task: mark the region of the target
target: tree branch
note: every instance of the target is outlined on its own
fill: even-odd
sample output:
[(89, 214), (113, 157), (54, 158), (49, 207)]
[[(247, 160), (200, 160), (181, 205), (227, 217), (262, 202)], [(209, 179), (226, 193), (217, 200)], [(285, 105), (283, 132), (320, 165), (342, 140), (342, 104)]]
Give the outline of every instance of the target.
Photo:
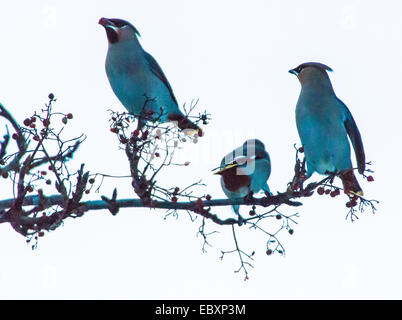
[[(231, 226), (235, 249), (230, 251), (221, 251), (223, 259), (224, 254), (237, 252), (240, 262), (240, 267), (237, 271), (244, 270), (246, 280), (248, 276), (247, 268), (252, 266), (254, 251), (250, 254), (245, 253), (240, 247), (235, 228), (247, 226), (267, 237), (266, 254), (270, 255), (276, 252), (283, 255), (285, 250), (278, 237), (279, 232), (286, 229), (290, 235), (294, 233), (291, 224), (296, 224), (297, 212), (286, 216), (278, 211), (279, 206), (298, 207), (302, 205), (300, 199), (312, 196), (316, 190), (319, 195), (327, 194), (333, 197), (340, 195), (341, 188), (333, 185), (336, 174), (326, 176), (320, 181), (303, 186), (306, 179), (305, 159), (299, 159), (299, 154), (304, 152), (302, 148), (296, 148), (296, 160), (293, 177), (286, 187), (286, 191), (264, 197), (256, 198), (251, 194), (243, 198), (233, 199), (214, 199), (209, 195), (198, 196), (194, 190), (203, 185), (200, 180), (180, 190), (175, 180), (168, 188), (157, 183), (157, 176), (169, 166), (187, 166), (191, 162), (175, 163), (173, 157), (180, 143), (189, 141), (197, 144), (198, 136), (187, 136), (174, 125), (158, 122), (163, 113), (162, 108), (159, 115), (154, 115), (152, 110), (147, 110), (146, 105), (151, 99), (147, 98), (140, 116), (135, 116), (125, 113), (112, 112), (110, 131), (115, 134), (128, 160), (133, 190), (138, 198), (118, 199), (116, 188), (110, 198), (101, 195), (101, 200), (93, 200), (83, 201), (84, 195), (90, 193), (97, 177), (102, 175), (102, 180), (96, 190), (99, 191), (105, 177), (112, 177), (105, 174), (98, 173), (90, 175), (89, 171), (84, 172), (84, 164), (71, 175), (68, 163), (84, 140), (82, 135), (78, 138), (63, 140), (61, 134), (65, 126), (56, 131), (53, 124), (66, 125), (71, 118), (72, 114), (53, 113), (52, 106), (54, 95), (50, 94), (48, 103), (42, 112), (24, 120), (24, 126), (19, 126), (10, 113), (0, 104), (0, 116), (7, 120), (16, 131), (11, 137), (17, 143), (18, 152), (7, 156), (7, 148), (11, 140), (8, 130), (0, 144), (0, 175), (12, 182), (13, 199), (0, 200), (0, 223), (10, 223), (16, 232), (30, 239), (43, 236), (45, 231), (56, 230), (65, 219), (81, 217), (85, 212), (107, 209), (115, 216), (121, 208), (143, 208), (167, 210), (169, 214), (176, 215), (178, 211), (186, 211), (194, 222), (192, 213), (201, 217), (202, 224), (198, 232), (203, 238), (203, 251), (208, 243), (207, 236), (217, 231), (205, 233), (205, 222), (209, 221), (218, 226)], [(346, 195), (349, 201), (345, 204), (349, 209), (348, 215), (353, 220), (356, 216), (356, 207), (361, 213), (368, 205), (374, 213), (377, 200), (368, 200), (358, 196)], [(234, 205), (252, 206), (248, 217), (222, 218), (211, 210), (221, 207)], [(194, 122), (208, 123), (209, 115), (204, 111)], [(46, 196), (41, 186), (45, 183), (56, 194)], [(198, 100), (186, 110), (186, 116), (190, 117), (190, 113), (197, 104)], [(256, 213), (256, 207), (269, 208), (265, 213)], [(279, 225), (276, 232), (269, 231), (276, 220)], [(362, 175), (369, 181), (373, 181), (374, 177)], [(30, 143), (36, 146), (31, 150), (27, 150)], [(56, 153), (48, 152), (53, 149), (56, 143)], [(62, 121), (56, 122), (59, 115), (62, 115)], [(55, 178), (54, 185), (49, 176)], [(46, 175), (49, 170), (53, 175)]]

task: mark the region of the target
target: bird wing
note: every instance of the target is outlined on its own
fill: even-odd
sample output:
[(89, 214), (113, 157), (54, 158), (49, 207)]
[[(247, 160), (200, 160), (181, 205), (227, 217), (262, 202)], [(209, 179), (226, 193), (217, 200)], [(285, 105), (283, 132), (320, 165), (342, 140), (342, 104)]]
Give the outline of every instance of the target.
[(344, 113), (345, 117), (344, 121), (344, 125), (351, 141), (354, 149), (357, 161), (358, 170), (361, 175), (365, 169), (365, 155), (362, 141), (361, 136), (355, 121), (352, 115), (346, 105), (338, 98), (338, 100), (344, 109)]
[(150, 54), (145, 51), (144, 52), (144, 56), (150, 68), (151, 72), (157, 76), (164, 84), (168, 90), (170, 94), (172, 99), (175, 103), (177, 105), (178, 105), (177, 101), (173, 93), (173, 91), (168, 81), (161, 68), (157, 62)]

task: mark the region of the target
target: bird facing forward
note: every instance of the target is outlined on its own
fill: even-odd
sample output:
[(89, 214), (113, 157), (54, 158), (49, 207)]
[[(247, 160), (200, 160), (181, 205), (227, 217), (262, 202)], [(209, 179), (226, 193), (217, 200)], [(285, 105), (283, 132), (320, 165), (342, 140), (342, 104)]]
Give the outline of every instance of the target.
[(352, 143), (357, 160), (358, 172), (362, 175), (365, 169), (365, 155), (361, 136), (354, 119), (348, 108), (335, 94), (327, 71), (333, 71), (328, 66), (315, 62), (308, 62), (288, 71), (297, 76), (301, 84), (301, 90), (296, 107), (296, 123), (299, 135), (304, 149), (307, 166), (307, 179), (315, 172), (322, 174), (338, 173), (342, 181), (345, 193), (363, 195), (363, 192), (357, 180), (352, 167), (350, 147), (348, 135)]
[[(244, 144), (225, 156), (222, 160), (219, 169), (213, 173), (221, 176), (221, 185), (224, 192), (229, 199), (239, 198), (243, 198), (253, 193), (257, 193), (262, 189), (266, 195), (271, 195), (267, 182), (271, 172), (271, 164), (269, 155), (265, 149), (264, 143), (257, 139), (251, 139), (244, 142)], [(233, 205), (233, 208), (236, 214), (241, 218), (239, 211), (239, 205)]]
[(171, 87), (167, 79), (159, 65), (153, 57), (143, 49), (138, 39), (140, 34), (134, 26), (125, 20), (101, 18), (98, 23), (105, 28), (108, 41), (108, 50), (105, 64), (106, 72), (109, 82), (116, 96), (128, 111), (136, 116), (140, 116), (143, 112), (162, 122), (173, 121), (177, 122), (179, 128), (189, 134), (197, 134), (202, 137), (202, 130), (195, 124), (188, 119), (179, 109), (178, 104)]

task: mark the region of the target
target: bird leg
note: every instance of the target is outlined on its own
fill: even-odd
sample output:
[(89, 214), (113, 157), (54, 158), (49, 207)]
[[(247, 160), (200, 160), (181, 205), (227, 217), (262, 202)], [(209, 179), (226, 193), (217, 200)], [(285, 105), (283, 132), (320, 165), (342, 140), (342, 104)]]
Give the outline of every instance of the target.
[(272, 197), (273, 196), (271, 192), (267, 191), (264, 191), (264, 193), (266, 196), (267, 197)]

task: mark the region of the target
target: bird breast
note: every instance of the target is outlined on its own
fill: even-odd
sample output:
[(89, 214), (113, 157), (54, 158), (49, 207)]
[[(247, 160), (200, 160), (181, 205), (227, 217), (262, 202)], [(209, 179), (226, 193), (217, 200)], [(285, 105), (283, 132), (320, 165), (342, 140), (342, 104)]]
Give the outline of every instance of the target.
[(227, 190), (233, 192), (237, 192), (242, 188), (249, 188), (251, 181), (251, 177), (242, 173), (240, 167), (233, 167), (233, 168), (223, 171), (221, 174), (224, 185)]

